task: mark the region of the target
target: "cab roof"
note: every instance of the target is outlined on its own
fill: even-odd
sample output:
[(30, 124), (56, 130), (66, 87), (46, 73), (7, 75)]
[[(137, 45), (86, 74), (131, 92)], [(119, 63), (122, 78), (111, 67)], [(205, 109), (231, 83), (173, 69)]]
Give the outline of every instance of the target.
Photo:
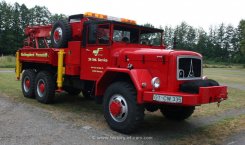
[[(164, 30), (156, 28), (153, 28), (145, 26), (135, 24), (124, 22), (122, 22), (114, 20), (110, 20), (101, 18), (86, 16), (83, 14), (79, 14), (75, 15), (72, 15), (68, 17), (68, 21), (71, 22), (71, 20), (80, 20), (84, 18), (88, 18), (89, 20), (83, 23), (88, 24), (98, 24), (109, 23), (121, 25), (130, 27), (133, 28), (131, 27), (137, 28), (150, 30), (154, 32), (164, 32)], [(130, 19), (129, 21), (131, 21)]]

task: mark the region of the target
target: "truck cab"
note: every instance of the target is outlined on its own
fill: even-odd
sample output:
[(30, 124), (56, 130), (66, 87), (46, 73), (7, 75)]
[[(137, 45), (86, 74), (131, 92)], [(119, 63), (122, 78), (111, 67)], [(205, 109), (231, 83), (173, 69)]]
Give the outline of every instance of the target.
[(196, 52), (181, 50), (168, 50), (163, 43), (163, 30), (136, 25), (136, 21), (88, 12), (84, 14), (71, 16), (66, 20), (60, 20), (51, 25), (27, 27), (25, 33), (28, 36), (24, 47), (18, 50), (16, 54), (16, 75), (19, 80), (21, 72), (22, 74), (22, 91), (25, 97), (31, 98), (35, 97), (40, 103), (52, 103), (55, 92), (60, 92), (65, 91), (73, 95), (78, 95), (82, 90), (83, 96), (94, 99), (103, 104), (104, 116), (108, 124), (112, 129), (122, 133), (130, 133), (134, 131), (138, 128), (144, 117), (144, 109), (153, 112), (159, 109), (166, 118), (174, 120), (183, 120), (191, 116), (197, 106), (208, 103), (219, 102), (227, 99), (227, 86), (221, 86), (215, 81), (203, 76), (203, 64), (202, 55)]
[(82, 43), (84, 49), (81, 50), (81, 64), (84, 65), (80, 68), (88, 68), (80, 71), (80, 75), (81, 79), (96, 80), (100, 78), (104, 71), (108, 67), (120, 67), (120, 63), (118, 59), (120, 58), (120, 54), (123, 55), (121, 51), (127, 49), (131, 51), (131, 52), (135, 51), (140, 48), (141, 49), (145, 48), (146, 49), (163, 49), (166, 47), (162, 43), (163, 30), (156, 29), (130, 24), (121, 23), (116, 21), (109, 21), (107, 20), (103, 21), (99, 21), (95, 20), (93, 21), (89, 21), (84, 23), (84, 28), (83, 45)]

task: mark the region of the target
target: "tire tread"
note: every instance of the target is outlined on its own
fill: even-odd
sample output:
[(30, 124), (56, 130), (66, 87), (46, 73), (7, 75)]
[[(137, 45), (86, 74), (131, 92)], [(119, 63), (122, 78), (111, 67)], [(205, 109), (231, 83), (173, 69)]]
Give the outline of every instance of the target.
[[(55, 95), (55, 82), (52, 76), (52, 74), (46, 71), (42, 71), (38, 73), (35, 81), (35, 92), (36, 98), (39, 102), (47, 104), (52, 103)], [(46, 96), (42, 97), (43, 98), (39, 97), (38, 98), (37, 87), (36, 89), (38, 80), (40, 77), (44, 79), (45, 80), (47, 84), (45, 85), (47, 85), (46, 90), (47, 88), (47, 92)]]
[[(34, 92), (35, 88), (35, 81), (36, 73), (35, 71), (31, 69), (28, 69), (24, 71), (22, 76), (21, 85), (22, 90), (24, 97), (29, 98), (35, 98), (35, 90)], [(31, 78), (30, 79), (31, 84), (29, 92), (25, 92), (24, 89), (23, 82), (26, 75), (27, 75)]]
[[(137, 130), (137, 129), (143, 120), (144, 118), (144, 106), (139, 104), (137, 104), (137, 97), (136, 99), (137, 94), (135, 89), (133, 85), (131, 83), (127, 82), (119, 81), (121, 82), (116, 82), (109, 86), (105, 94), (104, 101), (104, 115), (106, 120), (110, 127), (114, 130), (125, 134), (129, 134)], [(118, 123), (112, 122), (110, 121), (114, 119), (110, 119), (110, 114), (107, 114), (106, 108), (107, 109), (106, 105), (105, 105), (108, 100), (109, 102), (110, 97), (110, 93), (118, 89), (119, 87), (121, 91), (125, 93), (126, 91), (127, 95), (125, 98), (129, 106), (129, 103), (133, 103), (130, 105), (134, 106), (135, 105), (134, 109), (135, 109), (133, 118), (129, 118), (132, 120), (125, 125), (119, 125)], [(128, 96), (133, 96), (131, 97), (126, 97)], [(128, 121), (127, 118), (126, 120)]]
[(186, 119), (192, 115), (195, 109), (195, 107), (193, 106), (187, 106), (189, 107), (185, 106), (163, 106), (161, 109), (161, 113), (167, 118), (171, 120), (174, 120), (181, 121)]
[[(68, 21), (66, 20), (58, 20), (58, 21), (54, 23), (51, 33), (51, 42), (54, 48), (66, 48), (68, 45), (68, 41), (70, 41), (72, 36), (71, 27)], [(53, 38), (54, 32), (57, 27), (61, 27), (63, 33), (62, 35), (62, 39), (56, 44)]]

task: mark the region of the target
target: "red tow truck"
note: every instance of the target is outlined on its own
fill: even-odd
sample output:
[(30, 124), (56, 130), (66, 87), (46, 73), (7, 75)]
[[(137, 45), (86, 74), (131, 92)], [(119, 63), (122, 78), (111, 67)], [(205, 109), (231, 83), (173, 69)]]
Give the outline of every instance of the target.
[(130, 133), (136, 130), (144, 118), (144, 111), (147, 110), (153, 112), (159, 109), (166, 118), (176, 120), (183, 120), (189, 117), (194, 111), (195, 107), (204, 104), (216, 102), (220, 102), (227, 99), (227, 86), (221, 86), (215, 81), (203, 76), (203, 65), (202, 56), (198, 53), (190, 51), (186, 51), (168, 50), (163, 43), (163, 30), (136, 25), (134, 20), (113, 17), (105, 15), (88, 12), (84, 14), (72, 15), (66, 20), (59, 20), (52, 25), (40, 26), (30, 26), (25, 29), (25, 34), (27, 38), (24, 43), (24, 47), (20, 49), (16, 52), (16, 75), (17, 79), (21, 79), (21, 85), (24, 96), (28, 98), (34, 98), (42, 103), (52, 103), (56, 92), (60, 92), (65, 91), (73, 95), (77, 95), (82, 92), (84, 97), (93, 98), (99, 103), (103, 103), (104, 115), (105, 119), (110, 127), (114, 130), (123, 133)]

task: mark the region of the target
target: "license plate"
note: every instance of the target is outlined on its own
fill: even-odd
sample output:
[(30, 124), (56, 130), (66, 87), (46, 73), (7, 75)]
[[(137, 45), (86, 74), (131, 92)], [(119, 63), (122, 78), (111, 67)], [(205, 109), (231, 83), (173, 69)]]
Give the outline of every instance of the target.
[(154, 94), (153, 96), (153, 100), (156, 101), (160, 102), (173, 103), (182, 103), (182, 97), (180, 96), (172, 96), (162, 95)]

